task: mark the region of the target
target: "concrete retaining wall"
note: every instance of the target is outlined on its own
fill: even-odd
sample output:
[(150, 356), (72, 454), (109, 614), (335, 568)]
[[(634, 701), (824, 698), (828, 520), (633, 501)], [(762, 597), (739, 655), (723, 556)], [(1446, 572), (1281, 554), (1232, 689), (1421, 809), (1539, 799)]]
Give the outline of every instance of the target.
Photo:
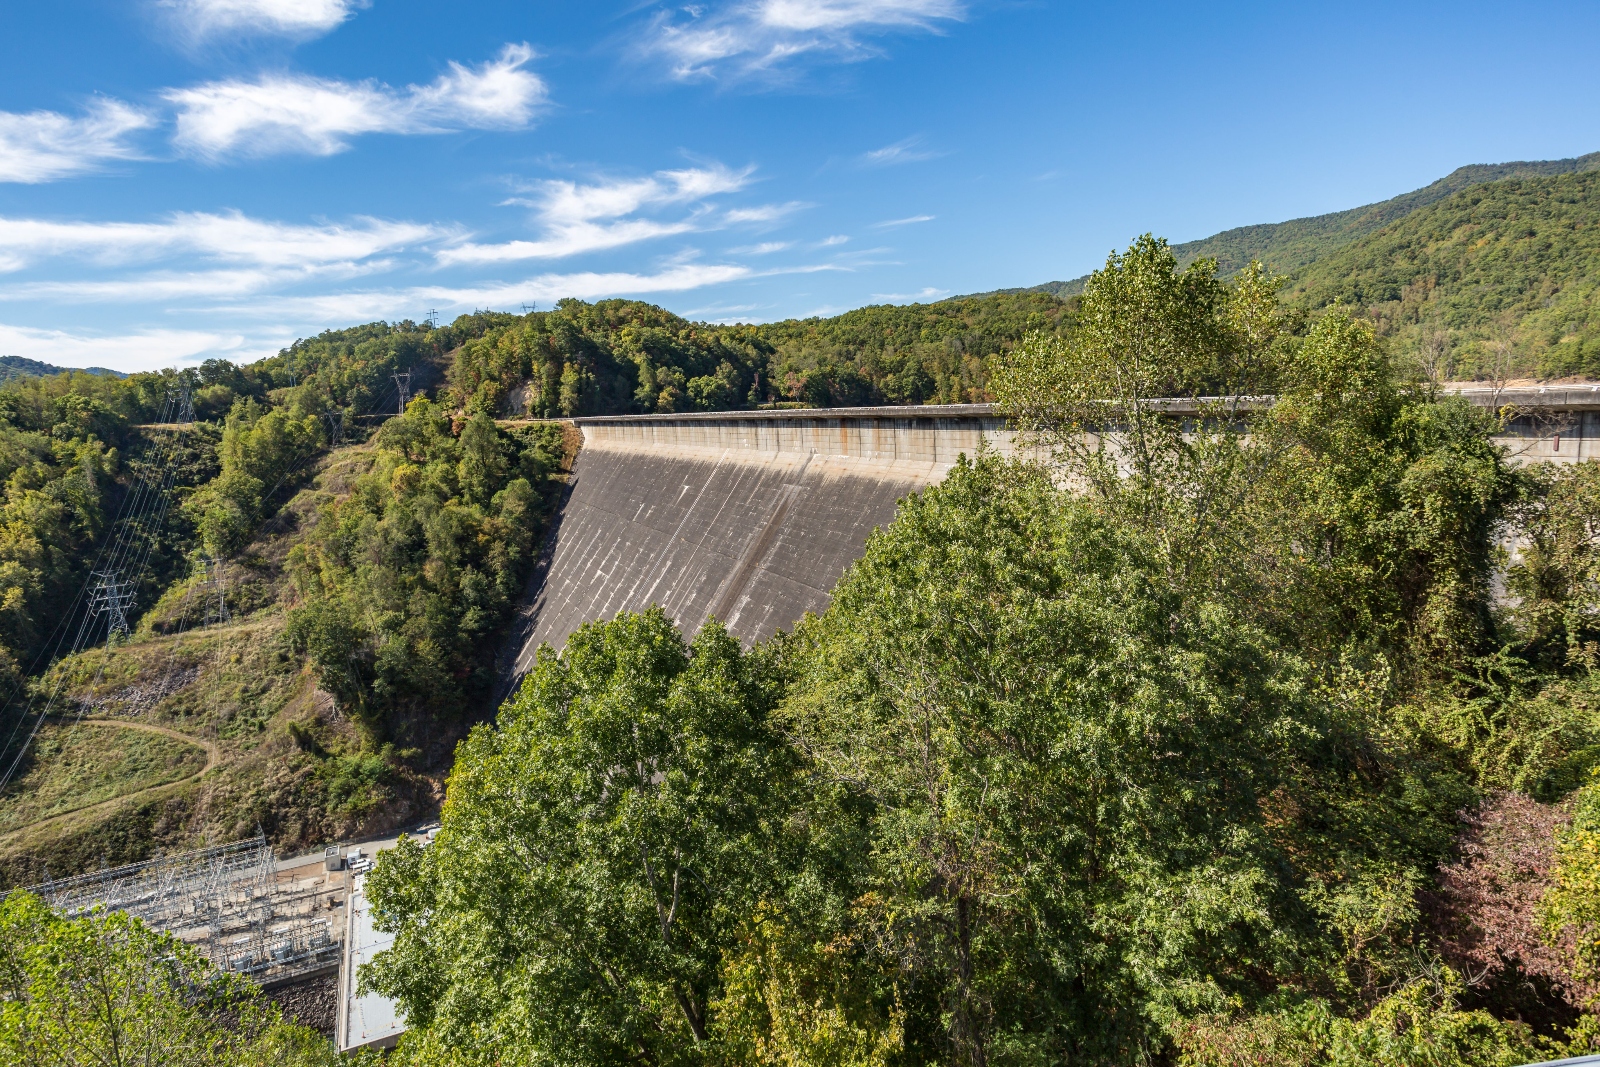
[[(766, 411), (578, 419), (584, 438), (567, 498), (504, 656), (507, 691), (528, 668), (540, 643), (558, 647), (584, 622), (660, 604), (688, 635), (714, 615), (747, 644), (792, 626), (805, 612), (825, 609), (832, 586), (860, 553), (871, 530), (892, 520), (899, 499), (943, 478), (960, 454), (974, 455), (983, 447), (1009, 456), (1017, 447), (1003, 420), (988, 404), (783, 412)], [(1514, 404), (1523, 412), (1500, 440), (1519, 462), (1572, 462), (1600, 455), (1600, 388), (1565, 390), (1468, 390), (1471, 399), (1486, 406)]]

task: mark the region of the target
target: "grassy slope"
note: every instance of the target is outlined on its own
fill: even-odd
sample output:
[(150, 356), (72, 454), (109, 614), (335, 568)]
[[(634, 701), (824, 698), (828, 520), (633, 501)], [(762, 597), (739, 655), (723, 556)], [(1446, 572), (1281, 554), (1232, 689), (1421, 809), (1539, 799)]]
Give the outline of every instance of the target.
[(77, 723), (52, 723), (42, 729), (34, 744), (36, 756), (28, 773), (15, 780), (0, 799), (0, 834), (46, 819), (63, 816), (111, 800), (192, 777), (204, 769), (207, 755), (200, 745), (107, 723), (88, 721)]
[(1294, 274), (1284, 296), (1289, 302), (1315, 310), (1341, 303), (1365, 310), (1402, 354), (1418, 350), (1425, 336), (1434, 332), (1448, 337), (1456, 373), (1486, 374), (1498, 339), (1510, 342), (1515, 357), (1514, 370), (1543, 376), (1600, 375), (1600, 171), (1592, 170), (1556, 176), (1514, 179), (1470, 188), (1418, 211), (1319, 260)]

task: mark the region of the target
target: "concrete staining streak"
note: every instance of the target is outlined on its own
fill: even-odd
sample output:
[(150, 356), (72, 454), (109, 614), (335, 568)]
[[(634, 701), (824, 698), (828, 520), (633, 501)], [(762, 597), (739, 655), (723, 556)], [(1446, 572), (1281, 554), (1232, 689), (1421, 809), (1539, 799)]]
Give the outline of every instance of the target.
[(911, 471), (869, 471), (847, 458), (788, 453), (644, 452), (586, 444), (580, 455), (543, 580), (525, 615), (512, 681), (530, 669), (538, 646), (547, 643), (559, 648), (581, 623), (659, 604), (689, 636), (714, 615), (747, 644), (792, 626), (805, 612), (825, 610), (832, 586), (861, 552), (872, 529), (893, 520), (898, 500), (928, 483)]

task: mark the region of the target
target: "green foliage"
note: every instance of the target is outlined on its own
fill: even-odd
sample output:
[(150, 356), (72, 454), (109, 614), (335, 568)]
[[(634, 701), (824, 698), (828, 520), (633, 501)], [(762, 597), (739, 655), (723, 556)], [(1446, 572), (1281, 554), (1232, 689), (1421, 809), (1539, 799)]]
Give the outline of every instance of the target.
[(298, 407), (265, 409), (251, 398), (236, 402), (225, 423), (219, 453), (221, 473), (185, 501), (185, 509), (194, 521), (206, 551), (214, 558), (232, 557), (248, 543), (277, 490), (306, 476), (308, 463), (326, 443), (321, 422), (314, 414), (305, 412)]
[(1519, 178), (1532, 178), (1600, 169), (1600, 152), (1573, 159), (1464, 166), (1423, 188), (1378, 203), (1313, 217), (1233, 229), (1205, 239), (1173, 246), (1180, 263), (1186, 264), (1205, 258), (1216, 259), (1220, 274), (1231, 275), (1258, 260), (1278, 275), (1297, 271), (1353, 242), (1473, 186)]
[(818, 407), (884, 403), (971, 402), (986, 399), (987, 358), (1018, 343), (1028, 330), (1058, 331), (1068, 323), (1068, 304), (1044, 294), (1002, 294), (992, 298), (955, 300), (929, 305), (870, 307), (829, 319), (792, 320), (761, 326), (721, 326), (691, 323), (654, 306), (634, 301), (609, 300), (591, 304), (565, 299), (551, 312), (537, 312), (491, 328), (457, 348), (450, 374), (450, 398), (470, 411), (526, 413), (544, 417), (728, 409), (774, 403)]
[[(1487, 580), (1493, 560), (1493, 534), (1521, 487), (1489, 440), (1489, 423), (1462, 400), (1437, 401), (1403, 385), (1370, 329), (1337, 313), (1323, 317), (1300, 339), (1273, 304), (1273, 282), (1255, 267), (1222, 286), (1205, 260), (1181, 270), (1166, 243), (1145, 237), (1094, 275), (1084, 293), (1079, 329), (1068, 338), (1036, 336), (997, 362), (995, 391), (1002, 407), (1102, 509), (1151, 542), (1171, 582), (1240, 601), (1271, 631), (1311, 646), (1326, 663), (1336, 661), (1357, 643), (1365, 654), (1409, 654), (1412, 666), (1444, 644), (1455, 654), (1483, 651), (1488, 632)], [(1167, 412), (1163, 398), (1187, 398), (1192, 413), (1180, 419)], [(1239, 398), (1277, 392), (1271, 409), (1257, 412)]]
[(905, 1014), (898, 1002), (887, 999), (883, 970), (868, 965), (861, 937), (835, 930), (825, 943), (783, 923), (763, 904), (750, 919), (739, 943), (725, 951), (720, 993), (713, 1004), (715, 1030), (719, 1039), (717, 1057), (731, 1065), (885, 1067), (903, 1060)]
[(1294, 276), (1287, 300), (1310, 310), (1344, 304), (1371, 316), (1381, 337), (1393, 337), (1400, 351), (1418, 356), (1437, 376), (1600, 375), (1600, 190), (1600, 170), (1509, 180), (1466, 189), (1324, 257)]
[(456, 715), (470, 696), (483, 693), (494, 681), (487, 648), (519, 592), (539, 539), (546, 497), (561, 461), (562, 437), (557, 426), (530, 427), (516, 438), (481, 413), (461, 424), (458, 435), (443, 408), (421, 397), (402, 416), (386, 422), (373, 443), (371, 470), (357, 480), (349, 497), (328, 503), (312, 532), (291, 550), (289, 566), (302, 605), (291, 611), (289, 629), (297, 648), (310, 656), (323, 685), (348, 710), (372, 726), (396, 725), (403, 714)]
[(1167, 1020), (1247, 994), (1239, 970), (1283, 967), (1285, 886), (1273, 884), (1287, 862), (1260, 823), (1260, 800), (1284, 783), (1286, 757), (1321, 731), (1318, 711), (1298, 667), (1261, 633), (1216, 605), (1187, 613), (1141, 548), (1037, 473), (989, 460), (958, 468), (940, 485), (910, 500), (841, 583), (827, 615), (797, 631), (804, 663), (784, 719), (823, 777), (852, 782), (874, 802), (870, 903), (873, 935), (901, 958), (918, 961), (922, 983), (938, 995), (957, 1062), (1048, 1062), (1072, 1054), (1116, 1062), (1152, 1051)]
[(794, 764), (765, 720), (772, 697), (764, 668), (713, 622), (687, 647), (660, 609), (580, 628), (560, 659), (545, 650), (495, 730), (480, 727), (461, 748), (451, 780), (445, 827), (426, 851), (409, 841), (383, 856), (367, 884), (385, 928), (396, 933), (395, 947), (364, 971), (363, 982), (400, 1001), (413, 1027), (471, 1055), (499, 1051), (501, 1063), (609, 1064), (637, 1060), (664, 1065), (694, 1062), (705, 1052), (722, 959), (761, 896), (774, 887), (774, 868), (785, 852), (784, 793)]
[(773, 351), (765, 377), (767, 395), (778, 401), (798, 402), (806, 406), (838, 406), (868, 403), (963, 403), (987, 401), (991, 358), (1014, 347), (1030, 332), (1053, 334), (1068, 329), (1073, 321), (1071, 304), (1044, 293), (1003, 293), (981, 298), (959, 298), (931, 304), (883, 305), (864, 308), (827, 319), (789, 320), (754, 328)]
[(1600, 651), (1600, 463), (1591, 461), (1532, 470), (1527, 475), (1528, 495), (1518, 527), (1523, 536), (1517, 556), (1507, 573), (1507, 587), (1517, 600), (1511, 612), (1527, 643), (1525, 650), (1531, 661), (1556, 669), (1573, 662), (1594, 666)]
[(1458, 1004), (1465, 985), (1448, 967), (1439, 966), (1433, 973), (1408, 982), (1378, 1002), (1364, 1018), (1350, 1019), (1334, 1015), (1323, 1002), (1311, 1001), (1282, 1012), (1237, 1018), (1204, 1018), (1185, 1026), (1178, 1040), (1181, 1067), (1229, 1067), (1243, 1063), (1263, 1067), (1310, 1067), (1323, 1064), (1342, 1067), (1516, 1067), (1546, 1058), (1555, 1050), (1534, 1038), (1526, 1026), (1497, 1019), (1484, 1010), (1463, 1010)]
[(1553, 884), (1542, 900), (1542, 919), (1552, 941), (1567, 936), (1575, 948), (1578, 963), (1577, 978), (1591, 980), (1600, 977), (1600, 768), (1592, 772), (1592, 780), (1576, 795), (1572, 822), (1558, 837)]
[[(1278, 275), (1296, 271), (1357, 240), (1471, 186), (1510, 179), (1572, 173), (1600, 169), (1600, 152), (1571, 159), (1463, 166), (1425, 187), (1381, 202), (1313, 217), (1239, 227), (1202, 239), (1172, 246), (1181, 266), (1205, 259), (1215, 260), (1220, 274), (1227, 277), (1258, 261)], [(1026, 291), (1048, 292), (1065, 298), (1082, 293), (1087, 276), (1070, 281), (1046, 283)]]
[[(174, 485), (184, 486), (208, 479), (213, 472), (210, 441), (202, 434), (188, 434), (175, 443), (167, 431), (145, 433), (134, 424), (161, 414), (174, 381), (173, 376), (148, 374), (124, 378), (76, 372), (45, 378), (21, 378), (0, 385), (0, 588), (0, 689), (11, 693), (19, 672), (46, 665), (33, 663), (54, 626), (66, 615), (98, 552), (114, 532), (112, 524), (138, 479), (166, 476), (156, 470), (156, 458), (170, 455)], [(181, 519), (158, 529), (139, 596), (147, 604), (182, 565), (188, 534)]]
[(340, 1059), (317, 1034), (286, 1024), (243, 977), (217, 974), (195, 951), (169, 934), (155, 933), (123, 913), (97, 914), (70, 920), (56, 915), (34, 896), (14, 892), (0, 904), (0, 1057), (18, 1067), (123, 1067), (158, 1063), (166, 1067), (331, 1067)]

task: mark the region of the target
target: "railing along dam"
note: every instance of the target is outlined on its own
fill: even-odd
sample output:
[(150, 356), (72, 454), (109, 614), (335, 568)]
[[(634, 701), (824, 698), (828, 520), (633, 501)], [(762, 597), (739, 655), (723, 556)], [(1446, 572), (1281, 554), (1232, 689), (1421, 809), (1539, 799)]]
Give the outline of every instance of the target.
[[(581, 623), (659, 604), (690, 635), (714, 615), (747, 644), (793, 626), (805, 612), (825, 609), (832, 586), (862, 552), (869, 532), (892, 519), (899, 499), (941, 480), (962, 454), (975, 455), (982, 445), (1004, 456), (1018, 451), (1013, 434), (991, 405), (932, 406), (703, 413), (577, 419), (584, 438), (568, 493), (522, 607), (504, 662), (507, 691), (531, 665), (539, 644), (561, 645)], [(1476, 403), (1518, 411), (1501, 440), (1516, 461), (1574, 462), (1600, 454), (1600, 386), (1460, 390)], [(1186, 401), (1163, 403), (1175, 415), (1195, 408)]]

